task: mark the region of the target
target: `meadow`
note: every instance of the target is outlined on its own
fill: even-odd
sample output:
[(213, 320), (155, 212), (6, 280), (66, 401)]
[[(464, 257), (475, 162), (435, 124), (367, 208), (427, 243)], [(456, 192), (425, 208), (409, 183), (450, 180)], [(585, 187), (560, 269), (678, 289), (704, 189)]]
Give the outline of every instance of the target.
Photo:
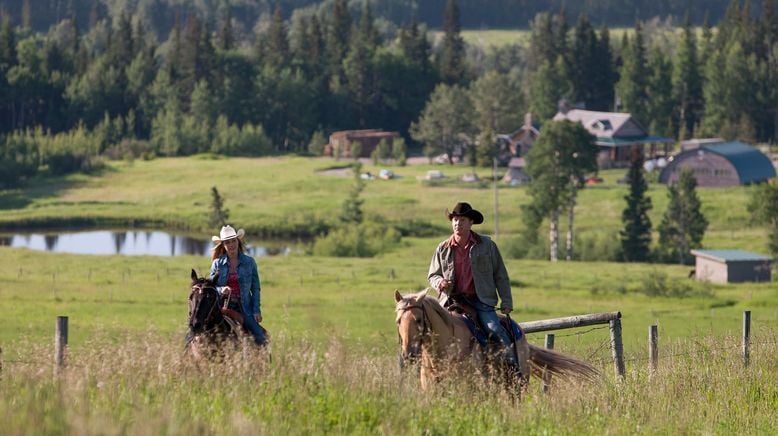
[[(614, 378), (607, 327), (556, 331), (555, 348), (593, 362), (604, 374), (596, 384), (557, 383), (547, 395), (536, 379), (521, 402), (515, 404), (498, 388), (475, 380), (442, 384), (433, 392), (422, 393), (412, 375), (398, 371), (393, 293), (423, 290), (432, 249), (449, 232), (444, 210), (460, 200), (469, 201), (487, 215), (481, 231), (494, 233), (493, 190), (455, 181), (471, 168), (421, 165), (394, 168), (397, 180), (370, 180), (363, 194), (365, 214), (392, 222), (414, 222), (437, 235), (405, 236), (400, 245), (373, 258), (328, 258), (296, 253), (288, 256), (259, 258), (264, 321), (273, 338), (273, 361), (268, 365), (240, 356), (198, 366), (182, 357), (190, 269), (206, 272), (210, 261), (202, 257), (101, 256), (73, 255), (0, 247), (0, 431), (4, 434), (218, 434), (421, 433), (432, 434), (515, 433), (598, 434), (717, 433), (775, 434), (778, 429), (778, 291), (775, 282), (717, 285), (688, 281), (689, 266), (576, 261), (553, 264), (542, 260), (506, 259), (517, 304), (513, 319), (527, 321), (587, 313), (621, 311), (627, 374), (622, 383)], [(210, 187), (218, 185), (235, 224), (250, 231), (249, 242), (257, 241), (276, 224), (290, 229), (305, 228), (309, 221), (334, 222), (354, 180), (320, 172), (345, 162), (308, 158), (220, 159), (196, 157), (112, 163), (102, 173), (33, 181), (21, 189), (0, 191), (0, 227), (114, 223), (186, 228), (206, 234)], [(704, 246), (764, 251), (765, 229), (747, 226), (748, 188), (700, 190), (704, 212), (711, 223)], [(626, 187), (615, 182), (624, 171), (608, 171), (603, 184), (582, 190), (576, 224), (579, 233), (617, 236)], [(499, 244), (515, 236), (522, 227), (520, 210), (529, 201), (523, 187), (504, 187), (499, 190)], [(54, 324), (57, 315), (69, 316), (70, 331), (66, 368), (55, 377), (52, 357)], [(648, 373), (647, 330), (652, 323), (659, 327), (660, 365), (653, 377)], [(751, 365), (744, 369), (740, 349), (742, 312), (752, 311)], [(666, 203), (665, 187), (651, 185), (652, 221), (658, 224)], [(446, 182), (432, 187), (417, 178), (433, 167), (448, 175)], [(528, 335), (531, 342), (542, 345), (543, 333)], [(367, 163), (363, 170), (377, 173), (380, 168)], [(490, 170), (477, 171), (482, 178), (489, 178)]]

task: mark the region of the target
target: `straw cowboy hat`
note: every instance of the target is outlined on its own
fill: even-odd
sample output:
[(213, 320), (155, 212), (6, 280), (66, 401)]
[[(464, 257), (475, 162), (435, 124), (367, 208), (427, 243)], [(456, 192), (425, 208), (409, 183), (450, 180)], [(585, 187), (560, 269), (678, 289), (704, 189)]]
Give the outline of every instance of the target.
[(446, 211), (449, 220), (453, 219), (454, 216), (462, 216), (470, 218), (473, 222), (473, 224), (479, 224), (483, 223), (484, 218), (481, 212), (472, 208), (470, 204), (465, 202), (458, 202), (452, 211)]
[(228, 240), (237, 238), (242, 239), (246, 232), (242, 228), (237, 231), (230, 225), (226, 225), (221, 228), (219, 236), (212, 236), (212, 241), (216, 243), (222, 242)]

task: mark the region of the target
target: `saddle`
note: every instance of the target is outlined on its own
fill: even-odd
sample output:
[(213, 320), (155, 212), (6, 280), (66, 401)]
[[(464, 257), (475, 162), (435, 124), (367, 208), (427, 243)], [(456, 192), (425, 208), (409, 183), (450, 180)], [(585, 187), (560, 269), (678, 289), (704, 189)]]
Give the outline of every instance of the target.
[[(522, 378), (525, 382), (529, 379), (530, 369), (529, 365), (530, 351), (526, 337), (517, 322), (510, 320), (504, 315), (498, 313), (498, 318), (501, 324), (508, 332), (512, 332), (515, 350), (518, 356), (518, 368)], [(453, 314), (461, 316), (465, 323), (472, 333), (474, 340), (478, 342), (482, 349), (485, 349), (488, 344), (488, 336), (479, 325), (478, 313), (474, 308), (467, 304), (462, 302), (453, 302), (449, 300), (450, 304), (447, 305), (447, 309)]]
[[(244, 319), (243, 315), (239, 312), (233, 309), (227, 307), (229, 303), (228, 299), (225, 299), (224, 305), (221, 309), (222, 315), (223, 313), (225, 319), (230, 326), (234, 332), (242, 332), (249, 333), (244, 323)], [(268, 331), (260, 324), (258, 325), (268, 339), (270, 338)]]

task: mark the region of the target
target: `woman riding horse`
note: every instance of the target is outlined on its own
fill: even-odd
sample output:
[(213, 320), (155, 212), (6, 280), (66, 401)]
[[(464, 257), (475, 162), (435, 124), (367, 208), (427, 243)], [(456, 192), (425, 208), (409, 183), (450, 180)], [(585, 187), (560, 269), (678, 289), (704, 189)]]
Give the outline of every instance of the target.
[(253, 336), (255, 343), (259, 346), (267, 345), (267, 338), (264, 330), (259, 324), (262, 320), (260, 301), (260, 284), (257, 265), (254, 259), (244, 253), (245, 247), (242, 240), (245, 233), (243, 229), (235, 230), (232, 226), (226, 225), (221, 228), (220, 235), (211, 237), (215, 244), (212, 255), (212, 264), (210, 270), (210, 277), (216, 285), (218, 290), (228, 299), (228, 308), (237, 312), (242, 316), (244, 326)]

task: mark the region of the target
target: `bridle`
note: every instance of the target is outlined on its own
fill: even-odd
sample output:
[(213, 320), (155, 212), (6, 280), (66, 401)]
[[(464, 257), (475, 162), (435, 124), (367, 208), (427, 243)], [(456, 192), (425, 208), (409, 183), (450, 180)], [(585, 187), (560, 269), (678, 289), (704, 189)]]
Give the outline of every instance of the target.
[(401, 321), (405, 313), (414, 309), (418, 309), (422, 312), (421, 321), (421, 332), (415, 344), (409, 345), (409, 351), (407, 356), (403, 356), (401, 351), (401, 362), (408, 360), (413, 363), (417, 361), (420, 356), (421, 349), (425, 341), (428, 341), (430, 337), (430, 327), (431, 323), (424, 305), (419, 303), (419, 304), (408, 305), (397, 310), (403, 313), (397, 317), (398, 337), (399, 344), (402, 346), (402, 337), (399, 330)]
[[(203, 301), (203, 294), (206, 289), (213, 289), (215, 296), (215, 300), (211, 306), (207, 314), (202, 321), (204, 330), (197, 333), (207, 333), (217, 328), (220, 323), (211, 323), (213, 317), (216, 310), (220, 305), (218, 299), (218, 293), (213, 285), (206, 282), (200, 282), (192, 285), (192, 293), (190, 297), (190, 305), (193, 296), (197, 293), (200, 297), (195, 307), (190, 307), (190, 321), (189, 319), (190, 329), (193, 327), (192, 317), (197, 317), (197, 313), (199, 310), (200, 305)], [(209, 328), (206, 327), (210, 324), (214, 324)]]

